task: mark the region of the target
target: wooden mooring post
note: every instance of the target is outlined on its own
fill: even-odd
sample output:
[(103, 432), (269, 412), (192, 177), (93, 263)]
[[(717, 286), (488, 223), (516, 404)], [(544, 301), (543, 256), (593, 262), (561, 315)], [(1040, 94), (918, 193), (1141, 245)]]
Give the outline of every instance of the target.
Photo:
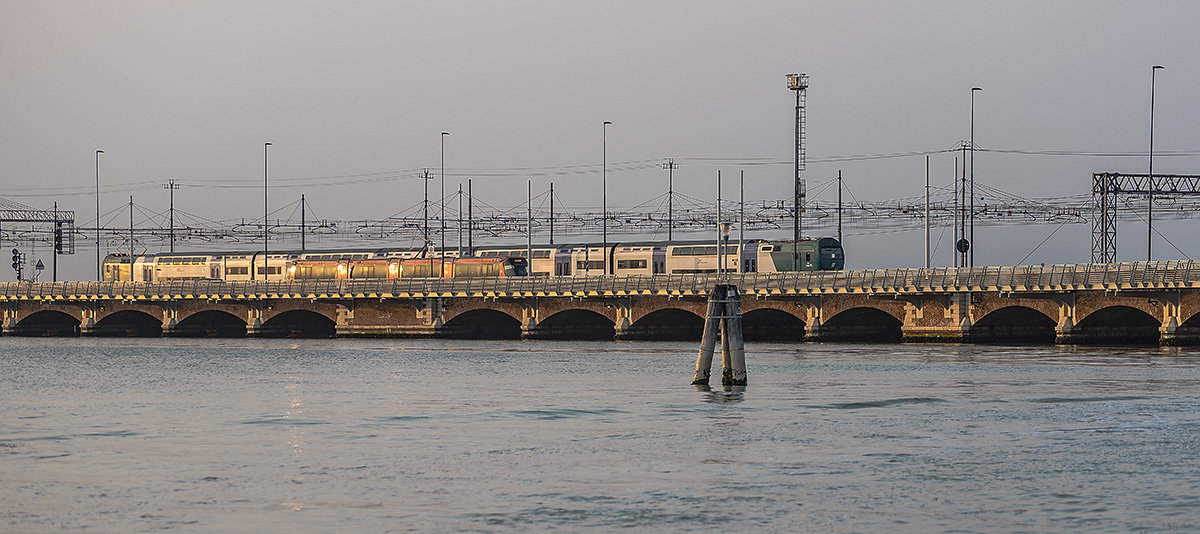
[(741, 319), (741, 297), (738, 288), (733, 285), (720, 284), (715, 286), (709, 297), (702, 339), (692, 384), (708, 386), (711, 374), (712, 361), (718, 335), (722, 342), (722, 386), (747, 386), (747, 377)]

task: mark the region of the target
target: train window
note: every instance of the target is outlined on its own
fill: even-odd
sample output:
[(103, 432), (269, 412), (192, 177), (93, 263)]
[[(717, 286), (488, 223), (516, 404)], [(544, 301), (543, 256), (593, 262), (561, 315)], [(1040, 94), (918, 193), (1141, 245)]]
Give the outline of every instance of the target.
[(549, 258), (551, 254), (551, 250), (535, 250), (533, 253), (533, 258), (540, 259)]
[[(672, 252), (672, 255), (681, 256), (715, 255), (717, 254), (717, 248), (716, 244), (711, 246), (695, 246), (675, 247)], [(736, 250), (734, 249), (727, 249), (728, 250)]]
[(604, 265), (602, 260), (578, 260), (577, 263), (577, 270), (599, 270), (603, 269)]
[(805, 260), (806, 262), (810, 262), (812, 261), (811, 254), (810, 252), (806, 252), (805, 255)]
[(619, 269), (642, 269), (646, 268), (647, 261), (643, 259), (636, 260), (618, 260), (616, 266)]

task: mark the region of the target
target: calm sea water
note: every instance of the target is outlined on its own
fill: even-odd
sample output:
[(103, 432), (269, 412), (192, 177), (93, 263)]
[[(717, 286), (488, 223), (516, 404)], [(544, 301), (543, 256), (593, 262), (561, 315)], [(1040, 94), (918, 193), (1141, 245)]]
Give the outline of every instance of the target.
[(749, 345), (749, 388), (740, 392), (700, 391), (689, 385), (697, 343), (634, 343), (339, 340), (0, 339), (0, 352), (0, 530), (26, 532), (73, 530), (126, 531), (566, 531), (630, 529), (664, 531), (1063, 531), (1200, 530), (1200, 350), (926, 345)]

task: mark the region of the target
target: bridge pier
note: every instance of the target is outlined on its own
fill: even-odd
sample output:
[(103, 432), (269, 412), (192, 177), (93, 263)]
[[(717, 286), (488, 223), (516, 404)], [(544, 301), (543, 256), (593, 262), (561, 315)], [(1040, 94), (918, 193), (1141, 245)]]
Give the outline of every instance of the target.
[(178, 307), (176, 303), (171, 303), (164, 306), (162, 312), (163, 317), (161, 330), (163, 337), (172, 337), (175, 335), (178, 324)]
[(617, 313), (617, 318), (614, 322), (614, 340), (621, 340), (646, 339), (643, 337), (639, 337), (637, 330), (633, 325), (632, 316), (632, 309), (630, 305), (617, 305), (616, 309)]
[(1072, 344), (1075, 340), (1074, 332), (1075, 328), (1075, 306), (1074, 295), (1068, 300), (1059, 301), (1059, 317), (1055, 327), (1055, 344)]
[(801, 308), (804, 322), (804, 341), (809, 342), (816, 342), (823, 341), (822, 334), (822, 297), (818, 295), (810, 297), (801, 297), (797, 299), (795, 303), (797, 307)]
[(906, 301), (904, 321), (901, 327), (902, 341), (924, 343), (959, 343), (971, 341), (971, 328), (973, 324), (970, 312), (972, 295), (968, 293), (952, 293), (940, 295), (931, 295), (927, 294), (902, 297), (900, 300)]
[(7, 336), (16, 335), (18, 320), (17, 321), (18, 314), (17, 310), (6, 308), (2, 310), (3, 315), (0, 321), (0, 334)]
[(539, 309), (535, 301), (534, 305), (522, 306), (521, 335), (521, 339), (543, 339), (546, 333), (540, 324)]

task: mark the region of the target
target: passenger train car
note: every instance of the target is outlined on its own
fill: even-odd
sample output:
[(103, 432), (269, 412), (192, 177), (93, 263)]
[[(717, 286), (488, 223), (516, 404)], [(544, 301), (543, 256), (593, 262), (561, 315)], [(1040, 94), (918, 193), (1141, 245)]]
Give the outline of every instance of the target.
[[(538, 246), (532, 248), (529, 263), (531, 276), (577, 276), (715, 273), (721, 260), (718, 256), (718, 246), (710, 241), (668, 243), (612, 243), (606, 251), (598, 244), (576, 245)], [(844, 269), (844, 252), (838, 240), (829, 237), (812, 240), (802, 240), (797, 247), (791, 242), (746, 241), (739, 252), (737, 244), (724, 244), (724, 271), (745, 273), (832, 270)], [(526, 248), (489, 247), (476, 250), (476, 257), (526, 256)], [(797, 254), (798, 263), (793, 265), (793, 249)]]
[[(104, 260), (103, 275), (105, 281), (132, 280), (138, 282), (211, 279), (231, 281), (268, 280), (424, 278), (429, 277), (466, 278), (521, 276), (577, 276), (715, 273), (720, 262), (717, 245), (711, 242), (667, 242), (613, 243), (606, 248), (598, 244), (535, 246), (529, 251), (523, 247), (478, 247), (473, 257), (459, 258), (457, 250), (447, 250), (444, 255), (434, 250), (431, 257), (419, 249), (391, 249), (295, 252), (271, 252), (264, 258), (262, 252), (186, 253), (135, 256), (111, 255)], [(835, 239), (826, 237), (794, 243), (790, 241), (747, 241), (740, 247), (736, 244), (724, 245), (724, 270), (743, 273), (836, 270), (844, 269), (844, 254), (841, 244)], [(793, 263), (793, 250), (799, 262)]]

